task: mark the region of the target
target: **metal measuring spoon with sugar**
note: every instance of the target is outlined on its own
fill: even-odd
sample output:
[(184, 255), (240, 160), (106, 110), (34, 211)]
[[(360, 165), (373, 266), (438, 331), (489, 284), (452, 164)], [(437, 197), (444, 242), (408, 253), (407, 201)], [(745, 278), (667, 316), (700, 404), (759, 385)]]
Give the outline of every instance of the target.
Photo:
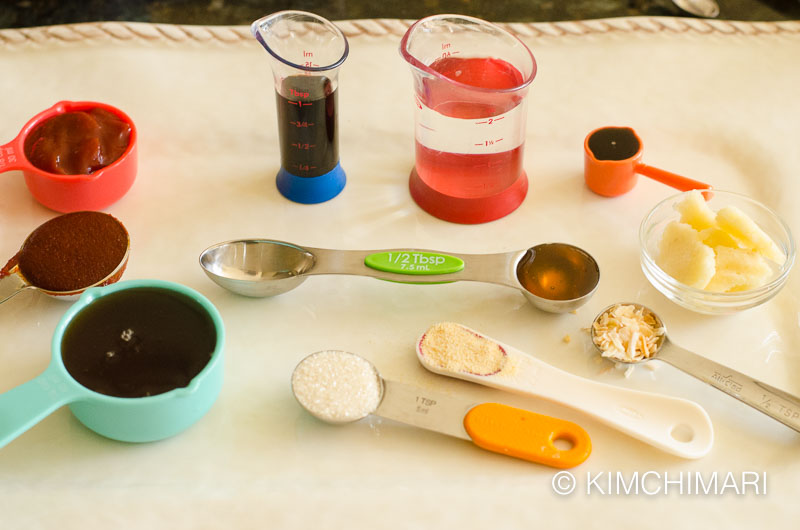
[[(346, 423), (363, 419), (371, 414), (403, 423), (471, 441), (483, 449), (558, 468), (569, 468), (582, 463), (591, 453), (591, 442), (587, 433), (579, 426), (571, 422), (538, 414), (497, 403), (478, 403), (396, 382), (383, 379), (372, 363), (360, 356), (347, 352), (335, 350), (326, 350), (309, 355), (297, 365), (292, 375), (292, 390), (299, 404), (315, 417), (330, 423)], [(555, 445), (559, 440), (572, 446), (568, 449), (561, 449)]]
[[(254, 297), (266, 297), (284, 293), (298, 286), (310, 275), (339, 274), (365, 276), (402, 283), (431, 284), (465, 280), (498, 284), (519, 289), (530, 303), (542, 310), (557, 313), (572, 311), (585, 303), (594, 294), (599, 282), (599, 267), (593, 257), (580, 248), (562, 243), (546, 243), (524, 250), (494, 254), (459, 254), (417, 249), (369, 250), (334, 250), (299, 246), (282, 241), (253, 239), (223, 242), (208, 248), (201, 253), (199, 260), (204, 271), (215, 283), (237, 294)], [(544, 256), (558, 255), (540, 271), (535, 271)]]
[[(664, 323), (657, 314), (645, 306), (634, 303), (612, 304), (599, 313), (593, 322), (591, 329), (593, 343), (603, 356), (617, 362), (628, 364), (636, 364), (656, 359), (667, 363), (735, 398), (791, 428), (800, 433), (800, 398), (778, 389), (744, 374), (675, 345), (669, 340)], [(632, 312), (656, 331), (652, 345), (643, 352), (632, 347), (613, 350), (608, 340), (603, 337), (605, 327), (604, 320), (614, 316), (615, 309), (632, 307)], [(618, 328), (624, 326), (625, 322), (616, 322), (613, 327)]]
[(592, 381), (561, 370), (506, 344), (498, 342), (474, 330), (456, 323), (441, 323), (430, 327), (416, 342), (417, 358), (423, 366), (432, 372), (520, 394), (542, 398), (579, 410), (620, 431), (669, 453), (686, 458), (699, 458), (709, 453), (714, 441), (712, 424), (705, 410), (695, 403), (684, 399), (619, 387)]

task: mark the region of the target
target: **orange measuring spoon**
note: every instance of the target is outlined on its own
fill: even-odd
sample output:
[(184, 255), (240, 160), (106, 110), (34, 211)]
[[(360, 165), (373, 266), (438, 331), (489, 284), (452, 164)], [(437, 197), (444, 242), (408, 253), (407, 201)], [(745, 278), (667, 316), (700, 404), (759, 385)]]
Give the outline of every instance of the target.
[[(587, 186), (595, 193), (608, 197), (615, 197), (630, 191), (636, 184), (638, 173), (681, 191), (687, 191), (695, 189), (706, 190), (712, 189), (711, 185), (641, 163), (643, 148), (642, 141), (631, 127), (601, 127), (588, 134), (584, 141), (584, 175)], [(704, 194), (708, 200), (708, 194)]]
[(292, 390), (298, 402), (313, 416), (330, 423), (349, 423), (373, 415), (470, 441), (482, 449), (557, 468), (567, 468), (579, 465), (589, 457), (592, 448), (589, 434), (578, 425), (572, 422), (496, 403), (476, 403), (472, 400), (382, 378), (370, 361), (353, 353), (336, 350), (326, 350), (310, 354), (298, 364), (292, 375)]
[(373, 413), (378, 416), (434, 431), (470, 441), (482, 449), (536, 463), (558, 468), (569, 468), (579, 465), (590, 456), (592, 445), (588, 433), (580, 426), (572, 422), (497, 403), (488, 402), (476, 403), (458, 396), (439, 393), (395, 381), (382, 379), (383, 394), (379, 405)]
[[(486, 450), (558, 468), (570, 468), (578, 465), (587, 459), (591, 452), (591, 441), (586, 431), (572, 422), (497, 403), (483, 403), (471, 408), (464, 418), (464, 428), (474, 444)], [(571, 446), (568, 450), (559, 449), (555, 443), (560, 441)]]

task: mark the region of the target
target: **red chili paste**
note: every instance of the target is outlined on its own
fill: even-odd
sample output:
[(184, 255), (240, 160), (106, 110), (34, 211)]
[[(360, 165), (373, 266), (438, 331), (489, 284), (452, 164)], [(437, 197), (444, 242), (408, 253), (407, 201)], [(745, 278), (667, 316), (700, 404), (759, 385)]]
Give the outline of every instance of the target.
[(67, 112), (48, 119), (36, 127), (26, 138), (24, 148), (27, 159), (37, 168), (52, 173), (69, 175), (90, 174), (114, 162), (123, 154), (129, 145), (131, 129), (130, 125), (118, 116), (104, 109), (94, 108), (88, 110)]

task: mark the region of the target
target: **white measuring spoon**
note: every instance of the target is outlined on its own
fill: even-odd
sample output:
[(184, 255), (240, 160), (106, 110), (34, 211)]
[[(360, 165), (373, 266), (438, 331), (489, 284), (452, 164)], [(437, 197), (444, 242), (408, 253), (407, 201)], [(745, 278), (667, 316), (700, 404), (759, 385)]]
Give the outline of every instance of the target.
[[(695, 403), (684, 399), (629, 389), (596, 382), (577, 376), (551, 366), (515, 348), (499, 342), (460, 324), (440, 324), (429, 328), (416, 342), (416, 353), (421, 364), (432, 372), (520, 394), (544, 398), (579, 410), (620, 431), (669, 453), (686, 458), (700, 458), (709, 452), (713, 444), (713, 427), (706, 411)], [(483, 346), (496, 346), (500, 350), (497, 366), (482, 375), (437, 362), (431, 347), (423, 344), (428, 333), (437, 333), (441, 325), (458, 334), (457, 338), (469, 341), (477, 337)], [(475, 355), (482, 353), (473, 347)], [(449, 342), (456, 343), (452, 336)]]

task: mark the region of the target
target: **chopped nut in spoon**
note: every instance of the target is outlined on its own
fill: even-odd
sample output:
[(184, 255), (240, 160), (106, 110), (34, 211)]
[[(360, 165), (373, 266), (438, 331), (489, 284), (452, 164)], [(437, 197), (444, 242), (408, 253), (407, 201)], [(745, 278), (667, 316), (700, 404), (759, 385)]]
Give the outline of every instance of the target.
[(665, 330), (651, 313), (646, 312), (644, 308), (625, 304), (616, 304), (605, 311), (593, 322), (591, 331), (593, 343), (602, 351), (602, 356), (614, 361), (629, 363), (648, 359), (656, 354), (665, 334)]

